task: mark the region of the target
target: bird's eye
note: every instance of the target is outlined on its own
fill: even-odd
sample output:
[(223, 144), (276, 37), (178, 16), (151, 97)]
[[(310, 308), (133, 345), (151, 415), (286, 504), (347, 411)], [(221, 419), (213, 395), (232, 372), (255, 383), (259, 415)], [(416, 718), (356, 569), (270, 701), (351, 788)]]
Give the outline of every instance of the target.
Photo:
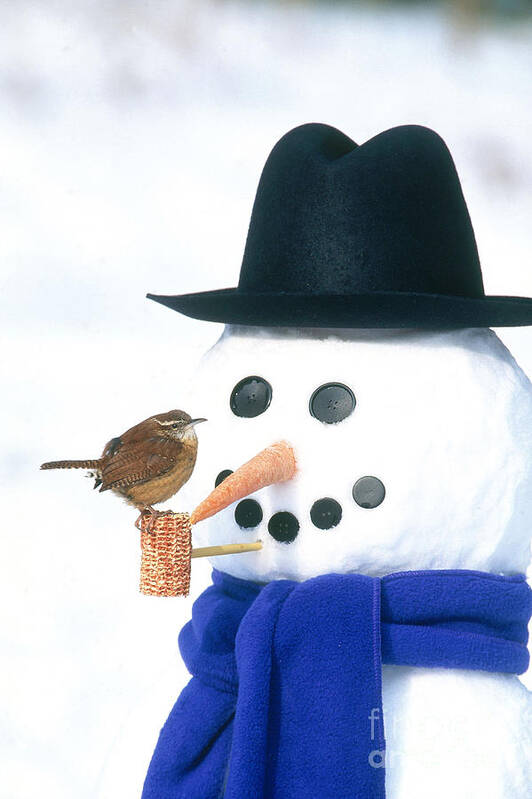
[(320, 421), (326, 424), (333, 424), (342, 421), (352, 413), (356, 405), (356, 400), (355, 396), (350, 388), (344, 384), (331, 382), (321, 386), (314, 391), (310, 399), (309, 408), (311, 415)]
[(266, 411), (270, 404), (272, 397), (272, 387), (267, 381), (260, 377), (256, 376), (249, 376), (238, 382), (233, 389), (230, 399), (230, 406), (232, 411), (236, 416), (248, 418), (256, 417)]
[(174, 429), (176, 429), (180, 426), (179, 425), (178, 423), (174, 423), (170, 426)]

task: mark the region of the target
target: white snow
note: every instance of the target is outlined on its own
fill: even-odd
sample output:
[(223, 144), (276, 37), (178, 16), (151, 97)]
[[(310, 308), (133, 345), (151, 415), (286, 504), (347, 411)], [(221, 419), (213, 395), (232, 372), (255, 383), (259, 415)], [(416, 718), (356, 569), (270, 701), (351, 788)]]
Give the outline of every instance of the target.
[(530, 694), (515, 676), (471, 671), (383, 666), (383, 711), (386, 735), (387, 763), (386, 779), (387, 799), (422, 799), (428, 795), (436, 799), (478, 797), (489, 799), (529, 799), (532, 773), (529, 754), (532, 746), (531, 720), (532, 706)]
[[(79, 473), (39, 473), (38, 464), (51, 458), (95, 456), (109, 438), (156, 411), (182, 406), (198, 417), (204, 409), (185, 405), (195, 387), (197, 358), (222, 333), (222, 326), (191, 321), (145, 300), (145, 291), (175, 293), (235, 285), (258, 176), (271, 146), (289, 128), (306, 121), (330, 122), (360, 142), (393, 125), (414, 122), (434, 127), (446, 140), (455, 158), (477, 235), (487, 293), (531, 296), (532, 191), (530, 22), (504, 28), (459, 29), (448, 16), (432, 11), (291, 3), (285, 6), (203, 1), (75, 3), (18, 1), (0, 10), (0, 261), (1, 265), (3, 565), (1, 614), (3, 658), (1, 799), (138, 797), (157, 732), (187, 676), (176, 649), (176, 633), (189, 616), (192, 600), (209, 583), (209, 563), (196, 561), (189, 600), (155, 600), (138, 595), (138, 533), (132, 528), (133, 512), (114, 497), (94, 493)], [(497, 331), (528, 374), (532, 374), (532, 334), (529, 329)], [(188, 486), (198, 500), (205, 494), (197, 473)], [(208, 424), (199, 429), (200, 461), (209, 436)], [(484, 554), (498, 569), (495, 550)], [(191, 509), (176, 498), (175, 509)]]
[[(235, 504), (195, 528), (197, 539), (212, 544), (262, 539), (263, 549), (244, 555), (224, 556), (223, 569), (237, 576), (266, 582), (276, 578), (305, 579), (324, 572), (359, 572), (378, 576), (401, 570), (463, 568), (510, 574), (525, 572), (530, 559), (530, 519), (532, 515), (532, 385), (492, 330), (470, 329), (440, 333), (417, 331), (313, 331), (231, 327), (205, 358), (198, 372), (191, 406), (199, 406), (208, 419), (193, 484), (182, 489), (181, 498), (192, 507), (200, 485), (210, 490), (219, 471), (236, 468), (273, 442), (286, 439), (294, 449), (298, 470), (292, 481), (265, 488), (251, 496), (261, 504), (264, 520), (255, 528), (242, 530), (234, 520)], [(356, 396), (356, 407), (349, 417), (336, 424), (324, 424), (309, 413), (309, 401), (315, 389), (329, 382), (346, 384)], [(233, 387), (249, 374), (264, 378), (273, 388), (269, 409), (255, 418), (241, 418), (231, 411), (229, 400)], [(376, 508), (366, 510), (354, 502), (351, 489), (357, 480), (367, 475), (379, 478), (386, 488), (385, 500)], [(341, 523), (329, 530), (319, 530), (310, 519), (312, 503), (325, 497), (335, 499), (343, 509)], [(268, 521), (278, 511), (291, 511), (299, 521), (299, 532), (292, 544), (276, 541), (268, 532)]]

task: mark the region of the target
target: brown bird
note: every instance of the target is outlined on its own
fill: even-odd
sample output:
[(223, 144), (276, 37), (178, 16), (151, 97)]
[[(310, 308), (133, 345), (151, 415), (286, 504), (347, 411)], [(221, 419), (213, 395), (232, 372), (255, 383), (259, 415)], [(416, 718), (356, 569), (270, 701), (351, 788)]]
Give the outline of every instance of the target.
[(196, 460), (198, 442), (194, 426), (207, 420), (203, 418), (192, 419), (185, 411), (174, 410), (154, 415), (134, 426), (121, 435), (110, 440), (106, 445), (100, 459), (66, 460), (43, 463), (40, 469), (58, 469), (81, 468), (88, 469), (95, 478), (95, 487), (102, 491), (111, 490), (141, 511), (137, 524), (145, 512), (152, 513), (152, 524), (159, 514), (151, 505), (165, 501), (178, 492), (191, 476)]

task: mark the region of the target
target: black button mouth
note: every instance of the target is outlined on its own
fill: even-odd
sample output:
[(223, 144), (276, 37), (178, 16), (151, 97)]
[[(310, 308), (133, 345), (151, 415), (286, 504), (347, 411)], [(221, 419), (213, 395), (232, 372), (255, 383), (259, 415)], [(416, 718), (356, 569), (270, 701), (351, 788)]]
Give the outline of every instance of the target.
[(287, 511), (281, 511), (274, 514), (270, 519), (268, 525), (268, 530), (271, 536), (276, 540), (283, 543), (290, 543), (294, 541), (298, 534), (300, 525), (295, 515)]
[(256, 500), (248, 498), (240, 501), (235, 509), (234, 516), (235, 520), (239, 527), (246, 529), (257, 527), (261, 523), (263, 516), (263, 512), (261, 506)]
[(311, 509), (310, 514), (312, 523), (320, 529), (327, 530), (336, 527), (342, 519), (342, 507), (337, 501), (329, 497), (315, 501)]
[(385, 487), (381, 480), (373, 476), (365, 476), (357, 480), (353, 487), (352, 492), (353, 498), (360, 507), (367, 509), (372, 509), (378, 507), (384, 500), (386, 493)]
[(219, 487), (217, 486), (224, 481), (229, 475), (233, 473), (233, 471), (229, 469), (225, 469), (220, 472), (217, 476), (215, 480), (215, 487)]

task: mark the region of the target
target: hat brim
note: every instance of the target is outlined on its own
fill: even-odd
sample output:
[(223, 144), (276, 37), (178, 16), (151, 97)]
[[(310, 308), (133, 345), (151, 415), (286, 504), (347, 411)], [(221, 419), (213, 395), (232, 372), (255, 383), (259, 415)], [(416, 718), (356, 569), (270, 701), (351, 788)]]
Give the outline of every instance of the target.
[(147, 294), (147, 297), (187, 316), (204, 321), (255, 326), (280, 327), (347, 328), (403, 328), (430, 329), (476, 327), (503, 327), (532, 325), (532, 299), (512, 296), (460, 297), (452, 295), (388, 292), (352, 295), (321, 295), (286, 293), (255, 293), (233, 288), (171, 296)]

